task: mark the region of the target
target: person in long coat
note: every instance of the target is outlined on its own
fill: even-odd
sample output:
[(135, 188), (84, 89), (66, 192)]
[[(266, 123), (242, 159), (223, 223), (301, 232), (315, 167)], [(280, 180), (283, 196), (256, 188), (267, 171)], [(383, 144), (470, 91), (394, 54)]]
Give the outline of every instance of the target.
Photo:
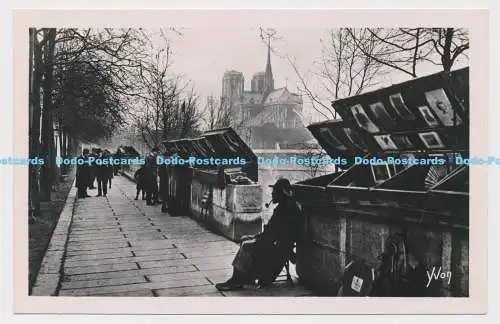
[(157, 167), (156, 161), (158, 150), (154, 147), (151, 152), (145, 160), (144, 182), (144, 186), (146, 190), (146, 205), (154, 205), (159, 202), (158, 195)]
[(91, 176), (90, 167), (91, 167), (88, 163), (89, 153), (89, 149), (83, 149), (82, 155), (78, 159), (83, 159), (84, 163), (77, 165), (76, 174), (76, 184), (75, 184), (78, 189), (78, 198), (83, 198), (90, 197), (87, 192), (87, 188), (90, 186)]
[[(160, 183), (159, 189), (159, 193), (162, 204), (161, 210), (164, 214), (168, 212), (168, 203), (167, 203), (169, 199), (169, 170), (166, 164), (164, 163), (159, 166), (158, 167), (158, 172)], [(164, 151), (166, 152), (162, 156), (167, 159), (171, 157), (168, 151)]]
[(268, 286), (273, 282), (282, 270), (287, 260), (289, 260), (293, 253), (293, 246), (298, 239), (300, 234), (302, 222), (300, 205), (293, 199), (291, 191), (291, 183), (286, 179), (280, 179), (273, 185), (272, 198), (272, 202), (279, 204), (274, 210), (271, 218), (262, 233), (256, 236), (244, 237), (241, 246), (232, 263), (233, 267), (233, 274), (231, 278), (225, 282), (216, 284), (217, 289), (223, 291), (241, 289), (246, 284), (253, 284), (257, 281), (260, 286)]
[[(89, 189), (95, 189), (94, 183), (96, 178), (97, 172), (97, 167), (95, 160), (92, 163), (91, 161), (89, 170), (90, 178)], [(92, 153), (89, 155), (92, 157), (95, 159), (97, 159), (99, 157), (100, 153), (100, 149), (98, 148), (92, 148)]]
[[(110, 180), (113, 176), (113, 166), (110, 164), (106, 164), (102, 163), (101, 165), (96, 165), (96, 176), (98, 187), (98, 193), (97, 197), (103, 196), (106, 197), (107, 193), (107, 185)], [(108, 151), (103, 151), (101, 157), (100, 157), (104, 162), (104, 160), (108, 160), (110, 156), (107, 152)]]

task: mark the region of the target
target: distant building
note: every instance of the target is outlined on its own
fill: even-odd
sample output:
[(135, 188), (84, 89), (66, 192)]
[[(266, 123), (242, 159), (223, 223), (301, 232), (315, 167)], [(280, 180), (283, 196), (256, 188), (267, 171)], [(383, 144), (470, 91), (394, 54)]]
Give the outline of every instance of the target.
[(303, 124), (301, 116), (303, 105), (302, 96), (291, 92), (285, 87), (275, 89), (271, 63), (270, 46), (268, 46), (267, 61), (265, 71), (256, 73), (252, 76), (250, 92), (244, 89), (245, 81), (243, 73), (234, 70), (226, 71), (223, 77), (221, 101), (231, 114), (232, 126), (252, 149), (268, 149), (297, 147), (313, 138)]

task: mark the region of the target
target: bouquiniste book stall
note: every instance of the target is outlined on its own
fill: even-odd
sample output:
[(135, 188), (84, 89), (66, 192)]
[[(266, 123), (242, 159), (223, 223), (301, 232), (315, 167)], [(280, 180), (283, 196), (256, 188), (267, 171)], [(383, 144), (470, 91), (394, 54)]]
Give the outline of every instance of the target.
[[(295, 195), (303, 207), (305, 219), (304, 238), (297, 247), (297, 271), (303, 283), (321, 293), (336, 296), (345, 265), (353, 260), (360, 260), (375, 267), (388, 236), (400, 232), (406, 239), (409, 252), (429, 270), (452, 275), (439, 278), (439, 288), (428, 292), (428, 296), (468, 296), (469, 171), (467, 166), (455, 162), (469, 157), (469, 100), (468, 67), (448, 73), (438, 73), (367, 93), (336, 101), (331, 105), (343, 119), (312, 124), (307, 127), (331, 158), (341, 157), (345, 162), (338, 172), (300, 182), (294, 184)], [(362, 163), (363, 157), (365, 162), (374, 158), (383, 163)], [(426, 160), (426, 164), (404, 163), (405, 159), (412, 162)]]
[(239, 241), (241, 236), (257, 234), (262, 231), (262, 188), (258, 181), (257, 157), (232, 128), (224, 128), (209, 131), (196, 138), (165, 141), (164, 146), (171, 155), (176, 154), (186, 158), (190, 157), (208, 160), (208, 163), (195, 163), (183, 166), (177, 165), (168, 167), (168, 195), (177, 213), (190, 216), (219, 233), (234, 241)]

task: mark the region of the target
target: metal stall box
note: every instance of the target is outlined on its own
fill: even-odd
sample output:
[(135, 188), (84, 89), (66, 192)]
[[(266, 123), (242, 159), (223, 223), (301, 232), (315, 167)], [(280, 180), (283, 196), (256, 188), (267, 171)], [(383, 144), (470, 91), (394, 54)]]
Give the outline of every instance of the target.
[[(294, 185), (298, 200), (304, 207), (306, 222), (303, 239), (297, 248), (297, 271), (302, 281), (320, 293), (336, 295), (345, 265), (354, 260), (359, 260), (374, 267), (379, 266), (379, 257), (384, 251), (387, 238), (396, 233), (402, 234), (406, 240), (409, 255), (429, 272), (436, 268), (449, 273), (453, 267), (461, 277), (455, 281), (439, 280), (420, 292), (425, 296), (467, 296), (468, 268), (468, 216), (468, 173), (454, 163), (456, 156), (468, 157), (468, 68), (448, 73), (439, 73), (368, 93), (336, 101), (332, 105), (342, 118), (341, 122), (335, 121), (313, 124), (308, 127), (319, 143), (331, 155), (346, 157), (346, 163), (338, 165), (346, 171), (326, 177), (308, 180)], [(388, 292), (400, 296), (406, 292)]]
[[(169, 184), (169, 198), (175, 204), (186, 202), (185, 214), (189, 215), (215, 232), (225, 236), (234, 241), (239, 241), (242, 236), (260, 233), (262, 229), (262, 187), (257, 183), (258, 179), (257, 158), (246, 144), (231, 127), (204, 132), (200, 137), (174, 141), (169, 141), (165, 143), (166, 148), (172, 152), (184, 152), (185, 157), (190, 158), (190, 163), (182, 167), (177, 166), (169, 168), (168, 174)], [(183, 189), (185, 185), (189, 187), (189, 194), (181, 194)], [(188, 177), (184, 175), (188, 173)]]

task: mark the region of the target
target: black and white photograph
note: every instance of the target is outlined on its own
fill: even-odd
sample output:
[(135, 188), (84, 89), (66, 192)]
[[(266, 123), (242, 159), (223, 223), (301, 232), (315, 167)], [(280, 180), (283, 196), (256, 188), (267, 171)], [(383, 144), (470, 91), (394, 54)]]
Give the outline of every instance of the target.
[(368, 146), (364, 140), (359, 136), (360, 135), (350, 128), (343, 128), (343, 130), (346, 136), (352, 145), (356, 147), (360, 150), (363, 151), (368, 151)]
[(410, 149), (414, 148), (414, 146), (408, 136), (400, 135), (392, 135), (391, 138), (395, 145), (397, 147), (401, 149)]
[[(392, 182), (401, 186), (392, 191), (376, 185), (402, 175), (387, 165), (370, 165), (361, 171), (352, 163), (308, 164), (295, 161), (313, 158), (335, 160), (334, 151), (353, 157), (377, 156), (381, 151), (398, 159), (414, 152), (418, 135), (428, 149), (417, 152), (420, 158), (443, 150), (468, 155), (469, 147), (449, 147), (426, 126), (435, 126), (432, 111), (447, 128), (454, 104), (444, 97), (442, 89), (426, 92), (431, 87), (414, 87), (414, 83), (444, 84), (443, 74), (469, 79), (469, 29), (455, 27), (355, 28), (327, 25), (340, 13), (335, 13), (321, 25), (292, 27), (267, 20), (244, 20), (244, 12), (220, 11), (205, 13), (214, 19), (184, 25), (174, 18), (158, 23), (158, 27), (128, 28), (69, 27), (55, 19), (54, 25), (29, 22), (18, 39), (29, 56), (22, 69), (29, 72), (26, 106), (17, 108), (29, 115), (29, 157), (41, 157), (46, 163), (27, 167), (29, 176), (25, 194), (28, 214), (23, 216), (29, 232), (28, 296), (52, 296), (55, 301), (67, 297), (136, 297), (140, 300), (174, 297), (202, 297), (209, 302), (215, 297), (249, 297), (325, 298), (336, 297), (430, 297), (439, 299), (469, 297), (469, 208), (469, 191), (431, 192), (410, 190), (408, 180)], [(418, 107), (428, 125), (404, 122), (416, 118), (407, 107)], [(463, 123), (453, 136), (468, 136), (468, 123)], [(391, 104), (401, 118), (393, 120), (383, 103)], [(338, 106), (352, 115), (343, 120)], [(456, 91), (455, 98), (468, 98), (468, 94)], [(370, 109), (376, 119), (371, 120), (364, 109)], [(240, 22), (233, 27), (223, 17)], [(415, 184), (425, 181), (415, 172)], [(338, 132), (327, 127), (339, 122)], [(449, 172), (464, 166), (450, 165)], [(409, 99), (400, 95), (414, 91)], [(352, 175), (351, 187), (344, 179)], [(402, 92), (391, 94), (394, 86)], [(422, 48), (416, 53), (411, 44)]]
[(372, 112), (376, 118), (377, 122), (385, 128), (385, 130), (389, 130), (390, 128), (394, 126), (394, 120), (389, 114), (384, 106), (382, 102), (377, 102), (375, 103), (370, 105), (370, 108)]
[(414, 114), (410, 111), (405, 102), (400, 92), (389, 96), (389, 100), (390, 100), (392, 106), (400, 117), (404, 120), (414, 120), (415, 118)]
[(391, 137), (391, 135), (375, 135), (374, 138), (382, 150), (398, 150), (398, 146), (395, 143)]
[(444, 148), (444, 145), (438, 133), (434, 132), (427, 132), (423, 133), (418, 134), (420, 138), (423, 142), (427, 148), (431, 149), (440, 148)]
[(351, 113), (356, 122), (359, 126), (365, 130), (370, 133), (376, 133), (380, 131), (379, 127), (376, 125), (374, 123), (369, 117), (366, 113), (361, 105), (356, 105), (352, 107), (351, 108)]
[(320, 128), (320, 133), (323, 140), (325, 141), (331, 146), (338, 150), (342, 151), (346, 151), (347, 149), (346, 145), (343, 144), (332, 132), (329, 128), (322, 128), (321, 130)]
[(432, 91), (426, 92), (426, 98), (428, 103), (432, 110), (438, 117), (442, 123), (446, 126), (452, 126), (461, 125), (462, 121), (459, 115), (453, 109), (448, 97), (443, 89), (437, 89)]
[(381, 183), (390, 178), (390, 176), (391, 172), (388, 164), (382, 164), (378, 165), (372, 165), (371, 169), (374, 181), (377, 184)]
[(420, 112), (423, 118), (429, 127), (435, 127), (439, 126), (439, 122), (436, 119), (428, 106), (421, 106), (417, 108)]

